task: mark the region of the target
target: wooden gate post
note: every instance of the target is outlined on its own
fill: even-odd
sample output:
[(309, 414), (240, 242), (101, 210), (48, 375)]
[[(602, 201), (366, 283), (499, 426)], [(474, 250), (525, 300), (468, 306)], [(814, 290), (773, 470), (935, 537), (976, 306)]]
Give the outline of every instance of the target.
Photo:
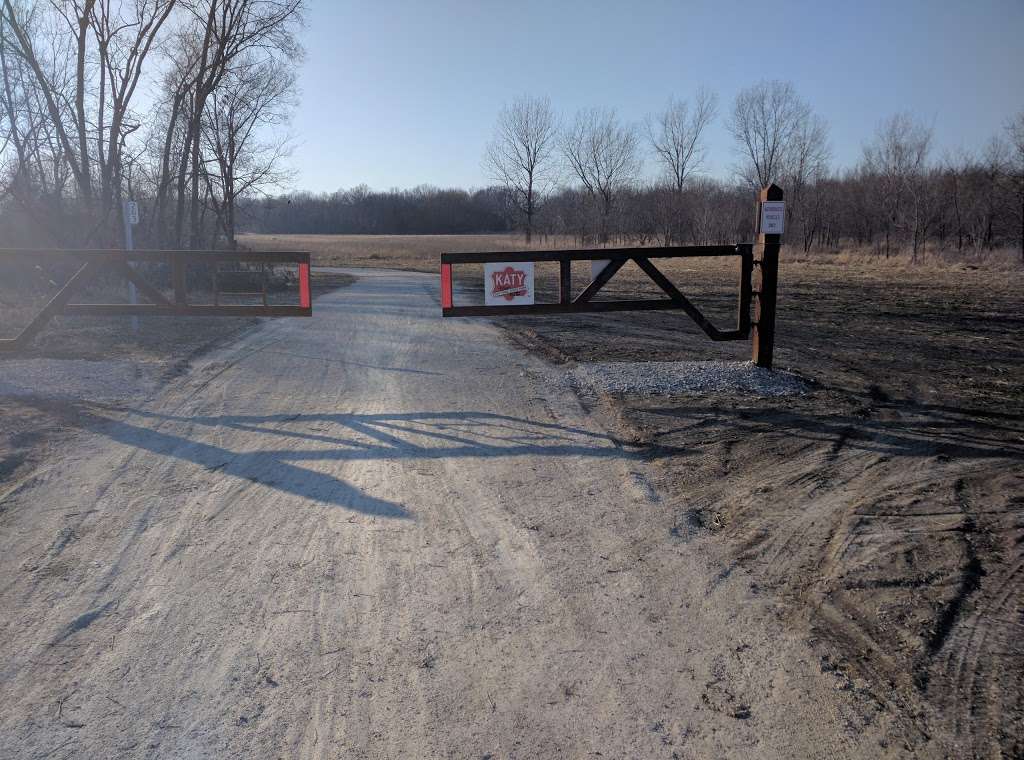
[[(754, 307), (754, 320), (752, 324), (752, 361), (757, 366), (771, 368), (774, 348), (779, 254), (784, 221), (784, 212), (778, 207), (769, 207), (769, 216), (765, 217), (765, 202), (783, 202), (783, 190), (773, 183), (759, 192), (756, 216), (756, 232), (757, 236), (754, 253), (753, 292), (755, 298)], [(775, 234), (764, 230), (779, 230)]]

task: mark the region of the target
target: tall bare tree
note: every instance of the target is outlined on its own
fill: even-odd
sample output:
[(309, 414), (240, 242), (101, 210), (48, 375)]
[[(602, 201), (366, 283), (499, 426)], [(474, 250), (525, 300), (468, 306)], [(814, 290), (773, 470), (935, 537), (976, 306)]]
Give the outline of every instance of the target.
[(98, 47), (99, 93), (96, 108), (96, 139), (101, 193), (104, 211), (109, 211), (121, 189), (120, 174), (122, 167), (122, 155), (127, 137), (141, 127), (141, 120), (132, 117), (130, 106), (146, 66), (146, 60), (158, 40), (160, 31), (174, 9), (176, 0), (137, 0), (132, 4), (98, 0), (88, 21), (94, 32)]
[(88, 200), (93, 195), (88, 155), (88, 138), (84, 113), (85, 91), (85, 53), (87, 42), (88, 13), (94, 3), (88, 0), (85, 7), (70, 4), (54, 6), (54, 11), (66, 24), (70, 37), (63, 38), (60, 28), (45, 41), (31, 31), (32, 10), (14, 6), (10, 0), (4, 0), (2, 10), (4, 31), (3, 44), (12, 55), (17, 56), (31, 74), (33, 94), (45, 104), (46, 115), (63, 157), (75, 179), (81, 198)]
[[(130, 3), (111, 0), (56, 0), (29, 9), (4, 0), (0, 12), (0, 39), (4, 45), (0, 60), (3, 76), (2, 96), (10, 116), (19, 107), (15, 132), (20, 173), (35, 172), (34, 180), (41, 186), (48, 180), (39, 149), (46, 144), (46, 153), (67, 166), (75, 181), (78, 210), (93, 220), (95, 230), (103, 229), (121, 191), (121, 159), (126, 141), (141, 123), (131, 113), (132, 102), (150, 55), (177, 0), (136, 0)], [(50, 23), (36, 23), (40, 14)]]
[(706, 149), (703, 139), (704, 132), (717, 116), (717, 94), (702, 88), (697, 92), (692, 111), (688, 101), (670, 98), (664, 110), (654, 116), (648, 116), (646, 122), (647, 133), (656, 159), (661, 166), (675, 191), (680, 194), (688, 178), (702, 167), (706, 157)]
[(519, 213), (524, 217), (526, 243), (531, 243), (534, 227), (534, 221), (539, 205), (554, 179), (554, 155), (558, 131), (557, 121), (548, 98), (523, 97), (503, 107), (499, 114), (494, 136), (486, 149), (484, 164), (492, 179), (505, 188)]
[(287, 126), (295, 100), (295, 73), (292, 67), (272, 59), (264, 60), (248, 55), (233, 66), (220, 87), (208, 99), (203, 129), (205, 153), (211, 156), (206, 169), (210, 200), (229, 248), (236, 248), (237, 203), (239, 199), (281, 184), (289, 176), (280, 163), (288, 154), (288, 136), (279, 132), (268, 134), (269, 128)]
[(304, 6), (303, 0), (182, 0), (195, 22), (192, 37), (179, 53), (188, 59), (178, 67), (189, 74), (184, 84), (189, 97), (180, 114), (184, 121), (184, 147), (177, 165), (177, 204), (174, 229), (177, 241), (183, 240), (186, 215), (189, 223), (188, 242), (193, 249), (201, 244), (203, 211), (201, 191), (205, 191), (201, 149), (203, 117), (207, 101), (220, 84), (234, 62), (246, 53), (255, 50), (285, 60), (298, 58), (301, 49), (294, 37), (295, 24), (300, 21)]
[(599, 241), (606, 244), (610, 238), (610, 221), (615, 202), (621, 190), (638, 176), (640, 168), (636, 130), (630, 125), (621, 124), (613, 109), (590, 108), (579, 111), (573, 123), (562, 136), (561, 143), (562, 153), (569, 168), (591, 197), (599, 200)]
[(786, 190), (786, 203), (787, 223), (795, 234), (802, 234), (805, 251), (810, 247), (812, 231), (807, 223), (807, 194), (827, 175), (831, 153), (828, 140), (828, 125), (822, 117), (809, 112), (797, 124), (786, 147), (783, 165), (783, 184)]
[(700, 170), (706, 157), (706, 150), (703, 140), (704, 132), (717, 115), (717, 95), (703, 88), (697, 92), (692, 112), (688, 101), (670, 98), (664, 110), (646, 119), (646, 132), (655, 159), (662, 169), (666, 183), (664, 192), (658, 192), (653, 212), (655, 224), (665, 246), (683, 238), (686, 212), (683, 202), (683, 191), (688, 179)]
[(774, 80), (761, 82), (743, 90), (737, 95), (727, 127), (735, 139), (740, 157), (736, 172), (747, 182), (759, 188), (781, 180), (794, 139), (811, 115), (810, 107), (798, 96), (792, 83)]
[(880, 124), (873, 140), (864, 147), (864, 160), (867, 170), (877, 181), (879, 202), (882, 208), (886, 255), (889, 255), (891, 238), (894, 232), (913, 235), (915, 256), (920, 239), (921, 225), (925, 218), (925, 194), (926, 164), (931, 145), (932, 130), (918, 122), (908, 113), (897, 113)]

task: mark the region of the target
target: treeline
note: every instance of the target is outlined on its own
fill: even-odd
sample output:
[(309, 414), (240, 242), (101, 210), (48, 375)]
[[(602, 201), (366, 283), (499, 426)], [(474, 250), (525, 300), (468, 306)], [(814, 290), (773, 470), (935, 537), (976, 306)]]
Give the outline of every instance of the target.
[[(915, 257), (926, 247), (966, 251), (1018, 246), (1024, 259), (1024, 111), (980, 151), (934, 156), (932, 130), (905, 113), (885, 119), (865, 144), (857, 165), (841, 170), (832, 165), (827, 123), (785, 82), (760, 82), (738, 94), (724, 122), (735, 143), (734, 179), (723, 181), (703, 177), (706, 129), (718, 118), (718, 97), (702, 89), (691, 102), (670, 99), (663, 111), (648, 116), (642, 125), (625, 123), (611, 109), (584, 109), (571, 120), (558, 119), (548, 99), (522, 98), (502, 109), (483, 161), (496, 185), (476, 192), (427, 188), (378, 194), (363, 187), (326, 195), (290, 194), (247, 206), (253, 228), (271, 232), (410, 233), (523, 231), (527, 242), (535, 235), (571, 235), (581, 244), (620, 242), (706, 244), (750, 239), (756, 190), (774, 181), (786, 190), (788, 243), (806, 250), (857, 246), (885, 255), (905, 250)], [(642, 181), (644, 162), (657, 168), (656, 181)]]
[(151, 247), (200, 248), (234, 244), (239, 200), (279, 186), (288, 178), (287, 121), (295, 103), (295, 68), (303, 53), (296, 36), (302, 18), (303, 0), (38, 0), (1, 0), (0, 13), (0, 245), (119, 246), (122, 240), (122, 200), (139, 200), (143, 219), (136, 233), (137, 244)]
[[(855, 247), (883, 254), (919, 250), (927, 244), (945, 250), (968, 251), (1020, 246), (1021, 238), (1018, 178), (996, 164), (966, 160), (933, 168), (916, 183), (889, 190), (890, 179), (863, 166), (836, 176), (820, 177), (803, 189), (802, 198), (789, 202), (787, 242), (806, 251)], [(476, 191), (422, 187), (407, 191), (372, 192), (364, 187), (324, 194), (296, 193), (251, 201), (243, 206), (244, 227), (253, 231), (283, 234), (429, 234), (502, 233), (524, 230), (524, 221), (505, 187), (494, 186)], [(695, 177), (679, 193), (661, 184), (625, 187), (604, 226), (610, 243), (719, 244), (751, 238), (755, 195), (751, 186)], [(533, 236), (572, 236), (580, 246), (598, 242), (601, 225), (600, 212), (585, 191), (565, 187), (547, 195), (534, 216)]]
[(480, 190), (422, 188), (377, 192), (363, 186), (333, 193), (270, 195), (289, 183), (287, 121), (296, 104), (295, 67), (303, 55), (298, 38), (304, 0), (0, 0), (0, 246), (118, 246), (122, 239), (122, 200), (136, 199), (142, 211), (135, 242), (140, 246), (180, 248), (233, 247), (239, 228), (282, 233), (417, 234), (522, 231), (528, 242), (535, 235), (569, 235), (582, 244), (621, 242), (706, 243), (750, 239), (755, 190), (774, 181), (787, 193), (787, 242), (808, 249), (857, 245), (883, 253), (939, 247), (961, 250), (1019, 246), (1024, 257), (1024, 111), (978, 151), (936, 156), (931, 129), (904, 113), (887, 118), (866, 141), (857, 165), (839, 169), (832, 163), (828, 123), (787, 82), (764, 81), (740, 91), (722, 118), (734, 141), (734, 169), (726, 181), (705, 176), (706, 132), (720, 118), (718, 96), (703, 89), (690, 100), (673, 99), (638, 125), (622, 120), (612, 108), (589, 108), (563, 119), (546, 98), (520, 98), (501, 109), (482, 161), (493, 184)]
[(470, 192), (462, 189), (441, 189), (423, 186), (408, 190), (373, 191), (363, 185), (351, 189), (319, 194), (301, 192), (248, 201), (241, 209), (247, 229), (284, 234), (455, 234), (501, 232), (513, 229), (503, 188), (495, 187)]

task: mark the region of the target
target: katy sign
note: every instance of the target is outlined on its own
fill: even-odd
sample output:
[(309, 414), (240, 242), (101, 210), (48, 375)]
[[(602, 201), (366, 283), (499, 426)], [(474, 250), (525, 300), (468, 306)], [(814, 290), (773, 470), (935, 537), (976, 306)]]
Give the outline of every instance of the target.
[(510, 305), (531, 305), (535, 304), (534, 293), (534, 264), (530, 262), (511, 263), (507, 262), (492, 262), (484, 265), (485, 306)]

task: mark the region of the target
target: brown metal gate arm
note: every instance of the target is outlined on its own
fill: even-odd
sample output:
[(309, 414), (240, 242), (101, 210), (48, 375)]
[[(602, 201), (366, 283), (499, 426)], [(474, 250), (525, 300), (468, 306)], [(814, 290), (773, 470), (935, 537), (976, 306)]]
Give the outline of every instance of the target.
[(597, 292), (606, 285), (628, 260), (628, 259), (611, 260), (601, 271), (598, 275), (573, 301), (575, 304), (588, 303)]
[(25, 346), (58, 313), (63, 310), (75, 293), (92, 279), (109, 264), (109, 261), (92, 259), (88, 261), (77, 271), (36, 316), (15, 338), (0, 340), (0, 350), (7, 349), (16, 350)]
[[(189, 316), (274, 317), (311, 316), (312, 310), (309, 295), (310, 256), (309, 252), (124, 250), (118, 249), (0, 249), (0, 260), (26, 258), (42, 255), (58, 256), (85, 262), (46, 305), (15, 338), (0, 339), (0, 351), (15, 351), (25, 347), (56, 314), (103, 316)], [(215, 264), (219, 262), (245, 262), (266, 265), (290, 264), (298, 266), (299, 304), (268, 304), (264, 285), (261, 305), (192, 304), (187, 300), (185, 275), (187, 264)], [(136, 304), (119, 303), (107, 304), (71, 303), (72, 298), (99, 273), (109, 269), (126, 278), (152, 303)], [(132, 261), (170, 264), (174, 293), (172, 301), (128, 263)]]
[(713, 340), (731, 339), (732, 335), (725, 335), (706, 318), (695, 305), (678, 290), (651, 261), (643, 257), (632, 257), (638, 266), (701, 328), (704, 333)]
[(154, 303), (173, 308), (173, 304), (158, 290), (147, 281), (132, 267), (125, 261), (116, 261), (116, 268), (126, 279), (135, 284), (139, 291)]

